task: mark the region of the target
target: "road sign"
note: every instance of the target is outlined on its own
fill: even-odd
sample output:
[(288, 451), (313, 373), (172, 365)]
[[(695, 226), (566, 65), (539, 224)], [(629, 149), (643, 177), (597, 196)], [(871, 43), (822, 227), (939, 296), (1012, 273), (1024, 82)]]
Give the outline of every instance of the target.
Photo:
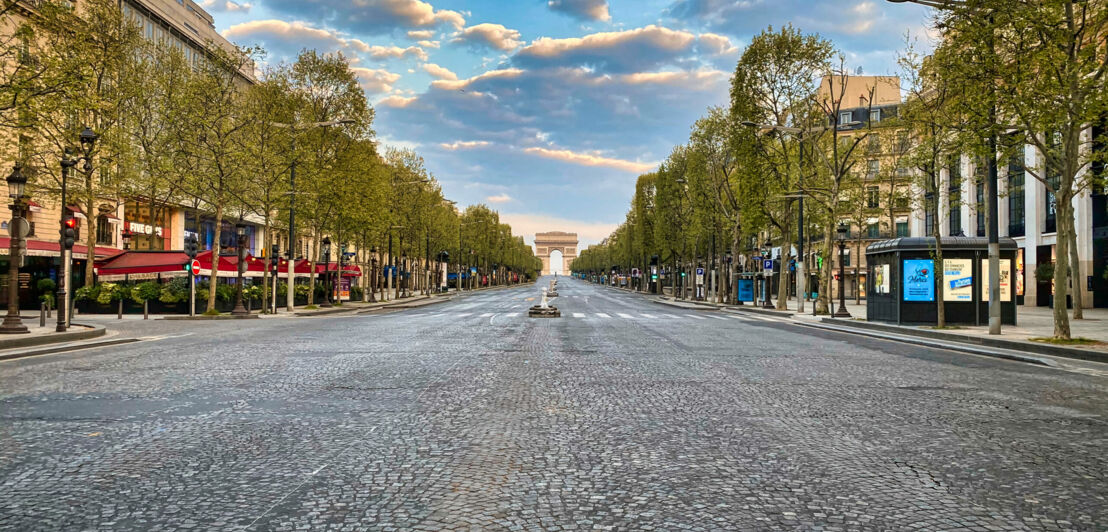
[(771, 259), (764, 259), (763, 262), (763, 268), (766, 270), (772, 270), (773, 268), (773, 260)]
[(10, 233), (16, 235), (20, 238), (25, 238), (30, 233), (30, 225), (26, 218), (20, 217), (14, 217), (11, 221), (12, 231)]
[(700, 285), (704, 285), (704, 268), (698, 267), (695, 272), (696, 274), (696, 284)]
[(200, 265), (199, 261), (194, 259), (185, 265), (185, 270), (194, 274), (199, 274), (200, 270)]

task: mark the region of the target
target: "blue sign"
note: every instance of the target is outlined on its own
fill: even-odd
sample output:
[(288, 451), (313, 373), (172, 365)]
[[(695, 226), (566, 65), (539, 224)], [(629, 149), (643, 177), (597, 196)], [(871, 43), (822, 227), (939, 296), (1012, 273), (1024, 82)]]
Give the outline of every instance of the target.
[(704, 268), (698, 268), (700, 267), (696, 268), (696, 275), (701, 276), (705, 275), (704, 274)]
[(903, 275), (904, 301), (927, 302), (935, 301), (934, 265), (932, 260), (928, 259), (903, 260)]
[(737, 297), (738, 301), (753, 302), (754, 300), (754, 287), (753, 279), (739, 279), (737, 283)]
[(763, 262), (763, 268), (766, 270), (772, 270), (773, 268), (773, 260), (771, 259), (764, 259)]

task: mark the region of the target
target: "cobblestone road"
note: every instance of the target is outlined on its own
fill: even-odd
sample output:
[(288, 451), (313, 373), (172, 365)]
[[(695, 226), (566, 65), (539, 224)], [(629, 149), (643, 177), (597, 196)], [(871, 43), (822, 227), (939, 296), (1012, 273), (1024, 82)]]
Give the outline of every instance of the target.
[(169, 337), (109, 348), (0, 363), (0, 528), (11, 530), (592, 530), (1108, 530), (1108, 378), (813, 330), (788, 322), (668, 308), (616, 291), (563, 279), (555, 302), (566, 317), (552, 321), (523, 318), (535, 287), (477, 293), (427, 308), (379, 315), (219, 322), (133, 323)]

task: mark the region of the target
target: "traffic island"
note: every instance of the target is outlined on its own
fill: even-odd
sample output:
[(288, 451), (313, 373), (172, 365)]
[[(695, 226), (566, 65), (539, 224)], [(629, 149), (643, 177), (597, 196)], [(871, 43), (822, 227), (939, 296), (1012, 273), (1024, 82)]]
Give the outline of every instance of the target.
[(529, 307), (528, 316), (534, 318), (557, 318), (561, 317), (560, 311), (555, 307), (548, 304), (548, 290), (543, 287), (541, 300), (539, 305)]

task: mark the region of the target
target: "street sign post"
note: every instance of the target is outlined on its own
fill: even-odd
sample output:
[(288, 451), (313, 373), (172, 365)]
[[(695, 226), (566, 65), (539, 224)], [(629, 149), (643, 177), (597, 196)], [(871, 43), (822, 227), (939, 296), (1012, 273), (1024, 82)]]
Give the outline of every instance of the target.
[(763, 269), (769, 271), (773, 270), (773, 260), (771, 259), (764, 259), (763, 262)]
[(696, 270), (696, 281), (695, 281), (697, 285), (704, 285), (704, 268), (698, 267)]

